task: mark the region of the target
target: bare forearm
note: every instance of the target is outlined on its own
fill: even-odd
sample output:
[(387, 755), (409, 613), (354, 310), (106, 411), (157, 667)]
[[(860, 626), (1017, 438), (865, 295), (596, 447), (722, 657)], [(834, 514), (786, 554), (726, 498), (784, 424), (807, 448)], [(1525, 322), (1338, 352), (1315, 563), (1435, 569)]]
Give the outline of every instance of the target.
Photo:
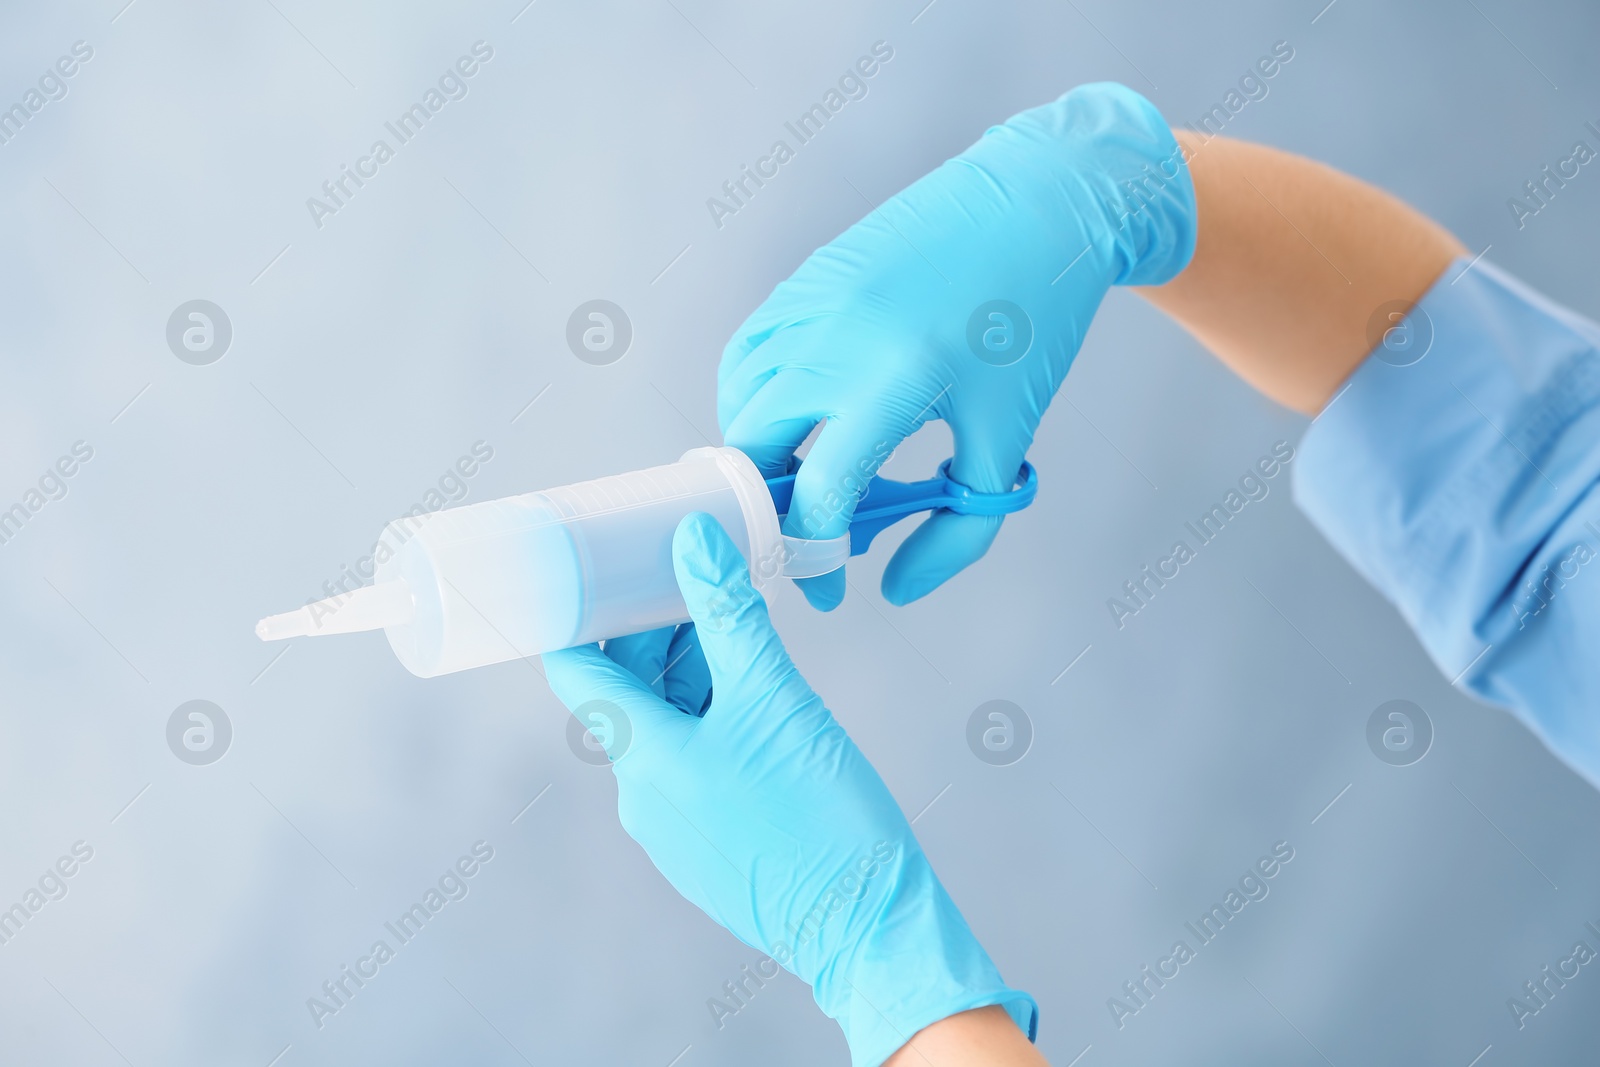
[(1386, 303), (1415, 304), (1464, 246), (1437, 224), (1389, 194), (1314, 161), (1266, 147), (1218, 137), (1205, 140), (1185, 130), (1176, 136), (1188, 152), (1197, 197), (1198, 233), (1195, 257), (1181, 274), (1163, 286), (1139, 289), (1140, 294), (1175, 318), (1246, 382), (1280, 403), (1311, 415), (1318, 411), (1373, 347), (1372, 322)]
[(990, 1006), (956, 1014), (926, 1027), (884, 1063), (884, 1067), (1048, 1067), (1047, 1061), (1028, 1040), (1007, 1012), (1001, 1006)]

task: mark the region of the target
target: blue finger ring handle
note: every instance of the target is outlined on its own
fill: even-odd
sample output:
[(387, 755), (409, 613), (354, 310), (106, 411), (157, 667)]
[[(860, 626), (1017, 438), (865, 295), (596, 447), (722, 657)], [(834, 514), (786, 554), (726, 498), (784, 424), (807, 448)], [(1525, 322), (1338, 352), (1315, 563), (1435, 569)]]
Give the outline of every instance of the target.
[(942, 481), (949, 500), (943, 504), (944, 509), (967, 515), (1002, 516), (1018, 511), (1032, 503), (1038, 492), (1037, 473), (1030, 463), (1023, 461), (1012, 490), (1006, 492), (984, 493), (973, 490), (953, 480), (949, 473), (952, 459), (948, 459), (939, 466), (934, 482)]
[[(874, 476), (857, 503), (849, 526), (850, 556), (864, 554), (877, 534), (907, 516), (924, 511), (945, 511), (965, 515), (997, 517), (1013, 513), (1033, 503), (1038, 491), (1037, 473), (1030, 463), (1023, 462), (1011, 490), (997, 493), (978, 492), (953, 480), (950, 475), (951, 460), (946, 460), (933, 478), (910, 483)], [(790, 509), (796, 472), (791, 472), (765, 480), (779, 515), (786, 515)], [(836, 515), (825, 501), (813, 508), (814, 516), (802, 517), (802, 526), (818, 529)]]

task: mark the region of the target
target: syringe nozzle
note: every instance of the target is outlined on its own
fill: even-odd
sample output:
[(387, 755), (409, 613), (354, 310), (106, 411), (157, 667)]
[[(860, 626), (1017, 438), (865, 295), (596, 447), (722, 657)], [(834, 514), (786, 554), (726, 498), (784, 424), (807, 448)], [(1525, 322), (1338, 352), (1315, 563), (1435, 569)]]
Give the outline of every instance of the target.
[(290, 611), (260, 619), (255, 628), (256, 635), (263, 641), (283, 640), (294, 637), (360, 632), (401, 625), (411, 621), (415, 610), (412, 595), (405, 581), (401, 579), (361, 588)]

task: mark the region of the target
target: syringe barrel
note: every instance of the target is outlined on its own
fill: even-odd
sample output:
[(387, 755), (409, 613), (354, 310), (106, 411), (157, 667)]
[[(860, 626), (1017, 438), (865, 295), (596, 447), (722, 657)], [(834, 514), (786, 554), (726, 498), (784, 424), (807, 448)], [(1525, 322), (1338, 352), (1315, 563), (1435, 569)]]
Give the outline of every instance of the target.
[(382, 534), (376, 582), (404, 579), (416, 601), (412, 621), (385, 629), (394, 653), (412, 674), (430, 677), (687, 621), (688, 615), (674, 575), (670, 544), (681, 518), (693, 512), (708, 512), (718, 520), (751, 564), (752, 577), (759, 588), (782, 571), (784, 548), (772, 500), (757, 469), (737, 448), (691, 449), (677, 463), (393, 521)]

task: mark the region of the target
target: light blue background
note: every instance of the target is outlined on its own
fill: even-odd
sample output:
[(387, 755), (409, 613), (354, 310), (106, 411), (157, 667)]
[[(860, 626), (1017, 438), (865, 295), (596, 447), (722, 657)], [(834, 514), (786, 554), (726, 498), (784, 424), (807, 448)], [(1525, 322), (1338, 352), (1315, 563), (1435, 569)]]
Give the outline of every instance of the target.
[[(93, 1064), (599, 1063), (684, 1066), (845, 1062), (841, 1037), (787, 975), (717, 1030), (705, 1002), (756, 956), (677, 897), (615, 822), (613, 780), (568, 751), (565, 715), (530, 662), (422, 682), (404, 673), (378, 635), (262, 645), (253, 622), (312, 597), (479, 439), (496, 455), (470, 483), (474, 501), (654, 464), (715, 439), (714, 372), (721, 345), (746, 312), (821, 242), (881, 201), (1006, 117), (1086, 80), (1117, 79), (1147, 94), (1175, 123), (1199, 118), (1279, 39), (1296, 55), (1227, 132), (1316, 156), (1416, 203), (1502, 266), (1589, 315), (1600, 314), (1594, 257), (1600, 178), (1588, 169), (1519, 233), (1504, 202), (1600, 120), (1599, 13), (1577, 2), (1276, 3), (718, 3), (713, 0), (343, 5), (103, 0), (0, 11), (0, 103), (10, 103), (80, 38), (95, 56), (0, 154), (0, 507), (10, 506), (79, 438), (95, 456), (0, 553), (0, 907), (81, 838), (95, 856), (0, 954), (0, 1033), (6, 1061)], [(777, 621), (802, 668), (887, 779), (952, 893), (1008, 979), (1039, 997), (1042, 1048), (1054, 1063), (1461, 1064), (1579, 1062), (1600, 1039), (1600, 978), (1588, 969), (1519, 1033), (1505, 1001), (1600, 921), (1599, 798), (1506, 715), (1455, 695), (1384, 602), (1343, 564), (1292, 507), (1283, 477), (1120, 633), (1104, 602), (1301, 420), (1254, 396), (1148, 305), (1119, 291), (1108, 301), (1033, 450), (1043, 489), (980, 565), (912, 608), (887, 607), (875, 586), (898, 530), (850, 569), (854, 592), (831, 617), (811, 612), (791, 587), (775, 594)], [(1105, 1004), (1279, 839), (1297, 851), (1272, 888), (1119, 1032)], [(496, 855), (429, 927), (319, 1031), (305, 1002), (480, 838)], [(746, 208), (716, 229), (704, 203), (880, 39), (895, 58)], [(339, 214), (314, 228), (305, 203), (480, 38), (495, 57)], [(1385, 766), (1365, 746), (1367, 715), (1396, 696), (1421, 703), (1437, 729), (1432, 752), (1411, 768)], [(1026, 708), (1037, 733), (1031, 753), (1007, 769), (980, 764), (963, 740), (968, 714), (997, 697)], [(615, 366), (584, 365), (563, 341), (571, 309), (600, 297), (627, 309), (636, 339)], [(196, 697), (225, 707), (236, 735), (220, 763), (193, 768), (165, 747), (167, 716)], [(218, 364), (190, 367), (165, 347), (168, 314), (195, 297), (227, 309), (235, 340)], [(889, 473), (923, 477), (948, 453), (938, 426), (903, 446)]]

